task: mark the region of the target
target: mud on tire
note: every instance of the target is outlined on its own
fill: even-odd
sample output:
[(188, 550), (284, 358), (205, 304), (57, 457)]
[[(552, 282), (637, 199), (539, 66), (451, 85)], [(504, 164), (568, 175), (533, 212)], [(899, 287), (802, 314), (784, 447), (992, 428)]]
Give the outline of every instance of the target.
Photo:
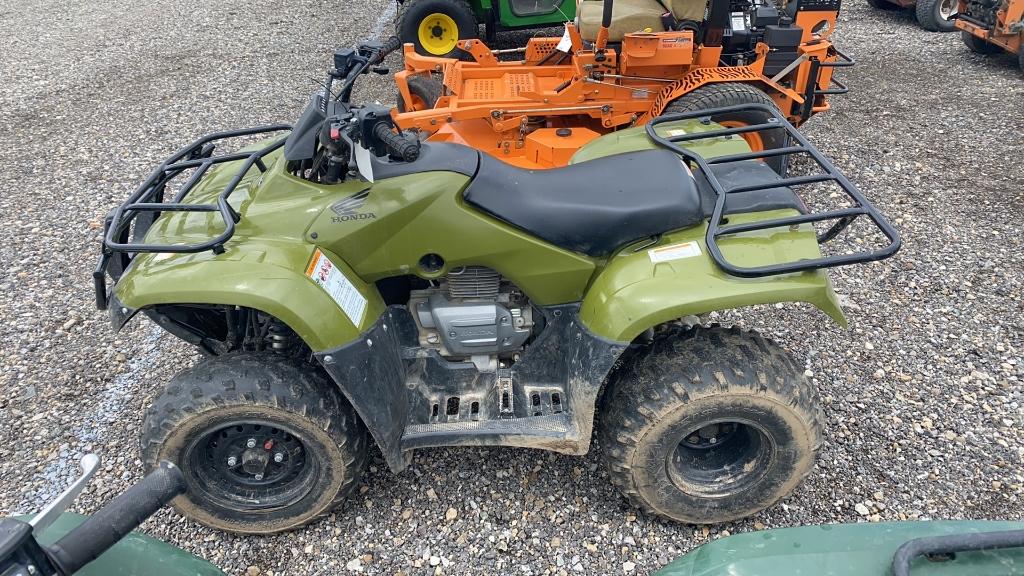
[(725, 523), (757, 513), (789, 494), (811, 470), (822, 442), (823, 416), (816, 393), (798, 367), (780, 347), (758, 335), (718, 326), (664, 331), (647, 348), (638, 352), (610, 381), (598, 434), (611, 480), (633, 505), (664, 518), (695, 524)]
[[(294, 529), (327, 513), (351, 493), (367, 463), (367, 431), (350, 405), (315, 366), (269, 354), (241, 353), (209, 358), (175, 376), (147, 411), (141, 438), (142, 456), (148, 473), (164, 458), (180, 466), (190, 489), (173, 501), (174, 507), (182, 514), (212, 528), (233, 532), (266, 534)], [(253, 461), (263, 464), (257, 481), (247, 467)], [(230, 468), (224, 464), (225, 455), (236, 456), (240, 463)], [(255, 448), (244, 450), (248, 436), (258, 439)], [(282, 456), (281, 464), (271, 463), (279, 451)], [(263, 460), (242, 457), (251, 453)]]

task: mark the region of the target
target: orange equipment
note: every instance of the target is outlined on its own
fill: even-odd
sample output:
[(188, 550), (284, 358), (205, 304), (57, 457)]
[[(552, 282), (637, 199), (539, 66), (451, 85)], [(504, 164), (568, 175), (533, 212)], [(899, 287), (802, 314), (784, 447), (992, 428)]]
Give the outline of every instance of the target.
[(992, 54), (1004, 51), (1017, 55), (1019, 66), (1024, 72), (1024, 0), (960, 0), (956, 26), (961, 32), (964, 43), (973, 51), (983, 54)]
[[(782, 12), (766, 0), (711, 0), (705, 11), (704, 0), (625, 0), (621, 14), (606, 0), (601, 11), (592, 9), (601, 2), (583, 0), (577, 23), (567, 23), (563, 37), (531, 38), (524, 49), (490, 50), (481, 40), (463, 40), (458, 45), (472, 60), (423, 56), (406, 43), (404, 69), (395, 75), (400, 105), (392, 114), (399, 128), (421, 130), (431, 140), (464, 143), (521, 167), (546, 168), (565, 165), (576, 150), (596, 137), (621, 128), (640, 125), (661, 114), (754, 103), (773, 103), (796, 125), (829, 108), (827, 95), (846, 93), (846, 87), (832, 79), (833, 67), (854, 65), (828, 40), (838, 17), (839, 0), (795, 0)], [(785, 146), (784, 134), (741, 133), (754, 150)], [(711, 119), (729, 127), (758, 124), (768, 120), (743, 114)], [(706, 14), (701, 21), (676, 18), (676, 14)], [(522, 55), (519, 60), (498, 60), (510, 54)], [(647, 28), (639, 32), (625, 31), (640, 24)], [(587, 18), (600, 16), (599, 24)]]

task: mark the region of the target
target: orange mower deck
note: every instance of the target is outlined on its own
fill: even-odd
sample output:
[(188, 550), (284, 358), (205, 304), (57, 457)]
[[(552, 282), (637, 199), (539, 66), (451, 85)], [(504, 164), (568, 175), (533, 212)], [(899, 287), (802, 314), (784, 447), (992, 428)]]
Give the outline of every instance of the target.
[[(428, 140), (464, 143), (521, 167), (548, 168), (566, 165), (574, 152), (594, 138), (621, 128), (641, 125), (662, 114), (671, 102), (708, 84), (741, 83), (758, 87), (797, 126), (814, 114), (829, 110), (828, 95), (847, 91), (832, 79), (833, 67), (853, 64), (826, 39), (811, 31), (823, 21), (834, 27), (836, 12), (806, 12), (797, 14), (797, 24), (806, 19), (794, 61), (771, 77), (764, 72), (771, 47), (758, 42), (749, 61), (740, 66), (721, 66), (722, 46), (698, 45), (691, 30), (625, 34), (620, 43), (599, 49), (600, 42), (585, 43), (574, 24), (567, 24), (565, 38), (532, 38), (524, 49), (492, 51), (481, 40), (460, 40), (460, 48), (472, 56), (472, 61), (418, 55), (410, 43), (404, 46), (405, 66), (395, 77), (404, 112), (395, 110), (393, 117), (401, 129), (417, 129), (429, 135)], [(432, 109), (409, 90), (411, 77), (431, 78), (440, 75), (444, 88)], [(497, 59), (508, 52), (522, 53), (522, 60), (505, 61)], [(763, 145), (750, 136), (748, 142), (755, 149)]]

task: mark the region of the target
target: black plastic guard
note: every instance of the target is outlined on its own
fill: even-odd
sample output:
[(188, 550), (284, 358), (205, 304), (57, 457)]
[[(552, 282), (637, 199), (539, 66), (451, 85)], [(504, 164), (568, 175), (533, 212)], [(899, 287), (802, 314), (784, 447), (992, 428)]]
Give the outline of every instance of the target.
[(408, 421), (409, 403), (402, 349), (404, 344), (415, 345), (416, 333), (413, 321), (404, 307), (392, 306), (385, 311), (373, 326), (358, 339), (337, 349), (315, 354), (318, 359), (365, 423), (391, 469), (396, 472), (403, 470), (408, 464), (401, 451), (401, 437)]

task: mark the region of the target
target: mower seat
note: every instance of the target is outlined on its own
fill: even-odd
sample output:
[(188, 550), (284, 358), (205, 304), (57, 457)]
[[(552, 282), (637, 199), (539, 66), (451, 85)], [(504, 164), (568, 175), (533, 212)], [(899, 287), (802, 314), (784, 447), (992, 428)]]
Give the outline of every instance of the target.
[(531, 170), (514, 167), (487, 154), (482, 154), (479, 170), (463, 195), (465, 202), (499, 219), (557, 246), (596, 257), (609, 255), (620, 247), (638, 240), (701, 223), (704, 219), (701, 198), (694, 180), (676, 155), (666, 150), (647, 150), (614, 155), (551, 170)]
[[(614, 0), (611, 25), (609, 29), (609, 42), (621, 42), (626, 34), (648, 30), (655, 32), (665, 31), (661, 16), (669, 11), (677, 21), (690, 20), (699, 22), (703, 21), (708, 0)], [(599, 0), (583, 0), (578, 7), (578, 22), (581, 35), (584, 40), (595, 41), (601, 24), (604, 2)]]

